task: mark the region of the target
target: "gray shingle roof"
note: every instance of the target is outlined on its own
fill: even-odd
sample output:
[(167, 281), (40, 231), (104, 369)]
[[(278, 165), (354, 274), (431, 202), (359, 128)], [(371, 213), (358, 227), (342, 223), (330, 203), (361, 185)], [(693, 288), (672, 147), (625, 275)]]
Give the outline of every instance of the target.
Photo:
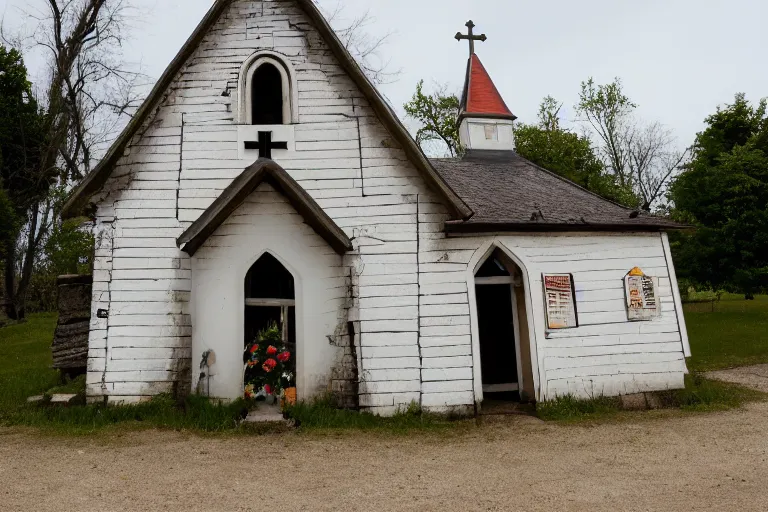
[(684, 228), (684, 226), (664, 218), (632, 210), (605, 199), (561, 177), (534, 164), (511, 151), (470, 151), (461, 159), (433, 159), (432, 164), (454, 190), (476, 214), (467, 221), (448, 221), (447, 232), (484, 232), (517, 230), (534, 231), (568, 231), (589, 230), (612, 231), (653, 231)]

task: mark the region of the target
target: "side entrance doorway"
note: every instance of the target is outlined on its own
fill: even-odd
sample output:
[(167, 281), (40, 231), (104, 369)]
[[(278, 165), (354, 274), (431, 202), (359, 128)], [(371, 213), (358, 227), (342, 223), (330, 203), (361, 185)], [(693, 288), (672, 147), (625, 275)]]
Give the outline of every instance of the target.
[(496, 248), (475, 273), (475, 294), (477, 306), (478, 331), (480, 348), (480, 363), (482, 379), (483, 401), (485, 405), (498, 401), (527, 401), (532, 397), (533, 385), (530, 367), (530, 350), (525, 309), (524, 289), (519, 268), (500, 250)]

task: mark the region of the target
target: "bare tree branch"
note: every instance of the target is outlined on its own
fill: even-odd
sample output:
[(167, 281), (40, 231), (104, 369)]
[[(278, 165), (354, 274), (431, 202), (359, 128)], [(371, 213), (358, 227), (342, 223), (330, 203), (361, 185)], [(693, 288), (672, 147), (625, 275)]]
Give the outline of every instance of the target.
[(401, 73), (401, 69), (391, 70), (391, 60), (385, 60), (381, 54), (382, 47), (386, 45), (389, 39), (394, 35), (394, 31), (389, 31), (382, 35), (372, 35), (370, 27), (376, 20), (368, 10), (361, 15), (350, 19), (344, 17), (345, 8), (340, 1), (332, 11), (321, 8), (347, 50), (354, 56), (362, 70), (374, 84), (378, 85), (396, 82)]
[(21, 48), (44, 49), (47, 60), (48, 74), (38, 102), (44, 106), (44, 147), (40, 147), (41, 161), (37, 175), (43, 180), (50, 180), (51, 197), (37, 203), (30, 209), (25, 233), (21, 238), (24, 249), (17, 251), (20, 258), (16, 263), (20, 276), (14, 303), (19, 310), (18, 316), (24, 316), (24, 300), (36, 259), (54, 223), (60, 222), (53, 190), (66, 190), (89, 173), (94, 162), (106, 149), (139, 101), (138, 89), (146, 77), (123, 60), (122, 49), (126, 31), (131, 27), (133, 9), (126, 0), (30, 0), (28, 18), (34, 21), (34, 27), (29, 34), (17, 38)]

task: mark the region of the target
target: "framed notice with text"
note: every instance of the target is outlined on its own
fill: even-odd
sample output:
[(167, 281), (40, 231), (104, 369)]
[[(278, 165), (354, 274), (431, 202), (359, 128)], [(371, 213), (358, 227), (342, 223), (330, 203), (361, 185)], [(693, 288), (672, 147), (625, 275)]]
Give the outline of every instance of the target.
[(659, 299), (657, 295), (658, 285), (658, 278), (654, 277), (646, 276), (640, 268), (634, 267), (625, 277), (625, 288), (628, 318), (631, 321), (638, 321), (651, 320), (661, 315)]
[(578, 318), (575, 294), (575, 288), (572, 274), (543, 274), (543, 280), (548, 329), (565, 329), (578, 327)]

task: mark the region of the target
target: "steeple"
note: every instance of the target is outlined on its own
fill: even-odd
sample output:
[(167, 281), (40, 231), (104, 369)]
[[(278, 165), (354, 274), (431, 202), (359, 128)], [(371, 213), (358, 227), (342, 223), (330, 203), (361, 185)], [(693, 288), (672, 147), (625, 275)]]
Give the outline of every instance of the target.
[(459, 123), (460, 139), (463, 146), (468, 149), (483, 150), (514, 150), (514, 139), (512, 129), (512, 123), (517, 118), (508, 107), (479, 58), (474, 51), (475, 41), (486, 41), (487, 37), (483, 34), (479, 36), (474, 35), (473, 31), (474, 25), (470, 20), (466, 25), (469, 31), (468, 36), (459, 33), (455, 36), (457, 40), (470, 40), (470, 55), (468, 63), (465, 84), (460, 106)]

